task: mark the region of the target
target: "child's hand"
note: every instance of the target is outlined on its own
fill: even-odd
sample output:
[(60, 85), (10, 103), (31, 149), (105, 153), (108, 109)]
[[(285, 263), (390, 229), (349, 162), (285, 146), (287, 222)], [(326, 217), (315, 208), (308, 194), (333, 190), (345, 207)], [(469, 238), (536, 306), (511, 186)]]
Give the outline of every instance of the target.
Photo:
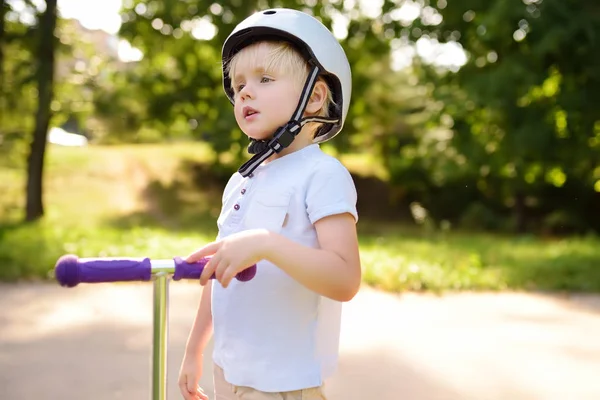
[(181, 394), (185, 400), (209, 400), (209, 398), (200, 387), (197, 383), (199, 381), (202, 374), (202, 357), (189, 357), (185, 356), (182, 363), (179, 375), (178, 384)]
[(200, 277), (200, 281), (201, 285), (205, 285), (214, 272), (217, 279), (223, 287), (227, 287), (230, 282), (238, 273), (263, 259), (269, 232), (265, 230), (259, 229), (240, 232), (227, 237), (221, 240), (210, 243), (201, 248), (187, 257), (185, 261), (190, 263), (198, 261), (203, 258), (212, 255), (211, 259), (206, 265)]

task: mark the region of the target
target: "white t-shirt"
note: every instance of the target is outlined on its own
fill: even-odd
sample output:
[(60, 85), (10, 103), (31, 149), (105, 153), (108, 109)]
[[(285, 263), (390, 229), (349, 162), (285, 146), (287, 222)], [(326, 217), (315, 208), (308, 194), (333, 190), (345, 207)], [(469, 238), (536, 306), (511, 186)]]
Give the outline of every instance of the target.
[[(233, 385), (250, 387), (267, 392), (289, 391), (318, 386), (332, 374), (337, 365), (342, 304), (311, 291), (271, 263), (262, 260), (257, 266), (257, 275), (249, 282), (239, 282), (235, 278), (225, 290), (216, 279), (212, 287), (212, 309), (214, 329), (214, 362), (224, 370), (225, 379)], [(318, 248), (318, 241), (314, 224), (319, 219), (333, 214), (350, 213), (358, 220), (356, 205), (357, 196), (353, 180), (345, 167), (336, 159), (322, 152), (318, 144), (313, 144), (258, 167), (250, 178), (243, 178), (238, 172), (230, 178), (223, 195), (223, 207), (218, 219), (219, 239), (246, 229), (264, 228), (277, 233), (308, 247)]]

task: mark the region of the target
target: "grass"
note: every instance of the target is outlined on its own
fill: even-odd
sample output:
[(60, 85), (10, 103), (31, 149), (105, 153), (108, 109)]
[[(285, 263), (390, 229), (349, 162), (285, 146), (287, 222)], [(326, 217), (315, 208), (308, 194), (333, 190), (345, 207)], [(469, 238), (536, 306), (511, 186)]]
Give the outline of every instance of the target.
[[(215, 181), (212, 171), (197, 167), (214, 156), (205, 145), (189, 144), (74, 148), (50, 147), (48, 151), (45, 187), (46, 218), (31, 224), (21, 223), (23, 199), (24, 174), (23, 169), (0, 165), (0, 281), (14, 281), (20, 279), (47, 279), (57, 259), (65, 253), (73, 253), (83, 257), (100, 257), (119, 256), (166, 258), (187, 254), (216, 236), (215, 219), (219, 211), (220, 187)], [(437, 292), (447, 290), (540, 290), (600, 292), (600, 239), (595, 237), (576, 237), (550, 240), (528, 236), (510, 236), (450, 231), (434, 232), (412, 227), (361, 220), (359, 230), (364, 283), (389, 291), (425, 290)], [(346, 163), (354, 171), (366, 167), (354, 156)]]
[(395, 228), (384, 234), (362, 234), (361, 239), (361, 257), (366, 267), (363, 278), (366, 283), (390, 291), (421, 290), (441, 291), (448, 290), (529, 290), (600, 292), (600, 244), (598, 238), (590, 237), (557, 239), (549, 241), (525, 236), (521, 237), (457, 232), (443, 233), (425, 233), (421, 231)]

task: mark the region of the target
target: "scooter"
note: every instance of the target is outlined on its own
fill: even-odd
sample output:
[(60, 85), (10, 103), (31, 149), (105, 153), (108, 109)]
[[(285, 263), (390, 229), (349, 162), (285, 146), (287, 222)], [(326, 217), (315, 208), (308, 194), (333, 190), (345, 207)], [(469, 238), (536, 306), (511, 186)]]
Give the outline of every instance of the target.
[[(56, 279), (61, 286), (70, 288), (82, 283), (97, 283), (139, 281), (153, 281), (153, 330), (152, 353), (152, 400), (167, 400), (167, 359), (169, 280), (178, 281), (182, 279), (198, 279), (210, 258), (208, 257), (194, 263), (187, 263), (180, 256), (170, 259), (152, 260), (148, 258), (80, 258), (72, 253), (60, 257), (55, 266), (54, 273)], [(255, 277), (257, 266), (253, 265), (236, 274), (236, 279), (245, 283)], [(215, 278), (214, 273), (211, 279)]]

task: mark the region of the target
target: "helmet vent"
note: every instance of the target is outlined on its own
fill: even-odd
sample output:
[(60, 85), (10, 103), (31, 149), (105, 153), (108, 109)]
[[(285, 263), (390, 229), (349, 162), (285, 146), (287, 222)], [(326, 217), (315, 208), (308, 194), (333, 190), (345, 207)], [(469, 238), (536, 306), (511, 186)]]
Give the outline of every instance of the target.
[(264, 11), (263, 14), (268, 15), (272, 15), (276, 13), (276, 11), (272, 10), (267, 10), (269, 11)]

